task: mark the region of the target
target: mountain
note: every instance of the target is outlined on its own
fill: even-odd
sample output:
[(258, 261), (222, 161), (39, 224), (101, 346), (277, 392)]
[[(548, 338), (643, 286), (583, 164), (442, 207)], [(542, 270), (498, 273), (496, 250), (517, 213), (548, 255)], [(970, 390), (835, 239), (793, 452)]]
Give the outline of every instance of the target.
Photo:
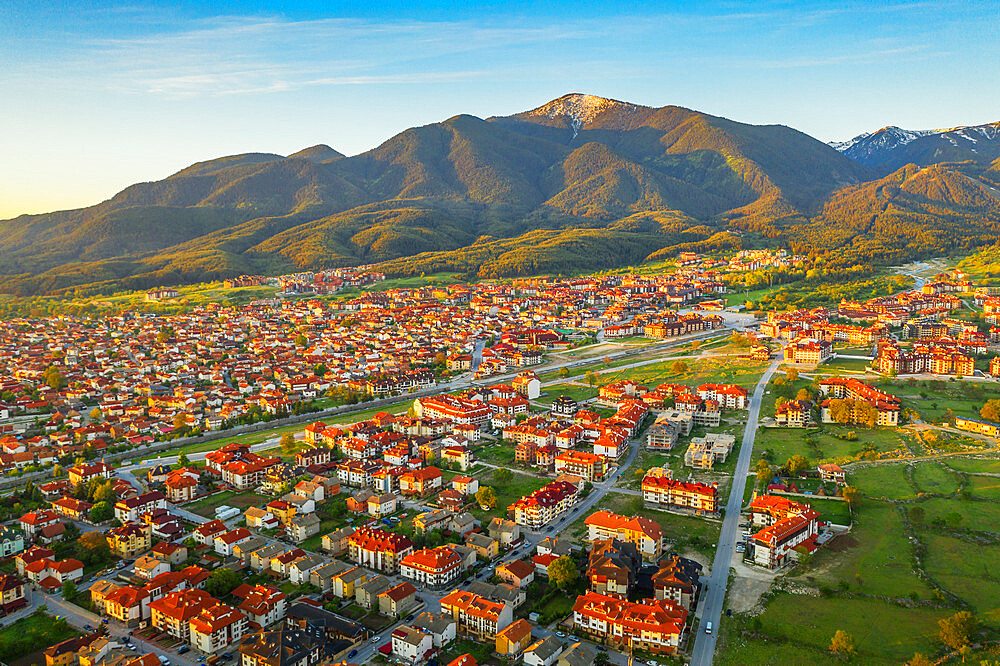
[[(274, 272), (376, 263), (393, 275), (451, 269), (485, 277), (593, 269), (640, 262), (684, 249), (730, 248), (777, 239), (825, 249), (833, 264), (861, 254), (839, 251), (850, 245), (864, 248), (871, 262), (895, 255), (912, 239), (884, 233), (897, 211), (906, 211), (901, 223), (927, 230), (922, 252), (944, 244), (957, 223), (966, 241), (993, 233), (992, 193), (999, 170), (982, 162), (951, 166), (908, 177), (875, 185), (889, 174), (787, 126), (746, 124), (676, 106), (652, 107), (574, 92), (522, 113), (485, 119), (464, 115), (406, 130), (367, 152), (348, 157), (323, 144), (288, 155), (249, 153), (200, 162), (159, 181), (134, 185), (90, 208), (0, 220), (0, 291), (15, 294), (99, 292), (218, 278), (245, 272)], [(907, 140), (909, 147), (929, 137)]]
[(848, 141), (829, 144), (845, 155), (883, 174), (894, 171), (908, 164), (924, 166), (948, 162), (970, 162), (987, 164), (1000, 157), (1000, 122), (987, 124), (939, 130), (905, 130), (894, 126), (886, 127), (872, 133), (864, 133)]

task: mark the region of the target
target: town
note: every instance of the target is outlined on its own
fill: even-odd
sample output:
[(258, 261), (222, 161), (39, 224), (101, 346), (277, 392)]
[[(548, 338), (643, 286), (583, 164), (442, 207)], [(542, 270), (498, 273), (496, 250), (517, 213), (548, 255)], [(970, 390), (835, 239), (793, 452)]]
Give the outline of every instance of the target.
[[(150, 308), (86, 317), (18, 318), (0, 322), (0, 631), (4, 662), (69, 666), (239, 663), (243, 666), (387, 663), (468, 666), (522, 662), (530, 666), (708, 663), (723, 649), (739, 664), (738, 640), (766, 653), (786, 641), (780, 613), (814, 613), (824, 620), (807, 652), (848, 655), (865, 639), (860, 628), (907, 614), (917, 631), (871, 663), (970, 644), (930, 645), (931, 628), (971, 609), (989, 627), (995, 583), (957, 579), (933, 567), (984, 534), (1000, 511), (995, 483), (1000, 417), (993, 378), (1000, 376), (1000, 288), (977, 284), (961, 270), (929, 265), (902, 268), (910, 288), (808, 308), (766, 309), (744, 297), (746, 275), (803, 266), (808, 258), (770, 249), (709, 256), (685, 251), (660, 271), (382, 289), (381, 273), (345, 270), (229, 280), (225, 289), (272, 286), (275, 294), (241, 305), (210, 303), (163, 315), (154, 308), (179, 297), (178, 289), (155, 288), (143, 296)], [(916, 543), (927, 555), (909, 570)], [(367, 289), (362, 295), (337, 296), (346, 287)]]

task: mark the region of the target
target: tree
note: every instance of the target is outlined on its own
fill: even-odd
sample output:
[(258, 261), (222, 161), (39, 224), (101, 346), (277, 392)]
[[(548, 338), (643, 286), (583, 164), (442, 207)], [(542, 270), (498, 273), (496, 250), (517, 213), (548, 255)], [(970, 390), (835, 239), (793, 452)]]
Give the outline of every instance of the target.
[(798, 379), (798, 370), (794, 368), (790, 368), (786, 370), (785, 376), (786, 380), (790, 382)]
[(595, 372), (589, 369), (585, 374), (585, 379), (588, 384), (592, 387), (597, 383), (597, 376)]
[(1000, 399), (989, 399), (980, 410), (980, 414), (985, 420), (995, 422), (1000, 422)]
[(803, 472), (809, 468), (809, 461), (804, 457), (800, 455), (796, 455), (789, 458), (786, 462), (786, 467), (790, 475), (797, 475)]
[(90, 520), (95, 523), (100, 523), (110, 519), (113, 515), (113, 506), (107, 501), (97, 502), (90, 510), (89, 513)]
[(104, 502), (109, 503), (117, 502), (117, 496), (110, 480), (105, 483), (97, 485), (92, 496), (92, 501), (96, 503)]
[(496, 507), (498, 501), (494, 489), (488, 486), (483, 486), (475, 494), (476, 501), (479, 505), (488, 509), (492, 509)]
[(283, 453), (288, 454), (292, 453), (295, 448), (295, 441), (294, 436), (290, 433), (285, 433), (280, 439), (280, 447)]
[(917, 652), (907, 663), (906, 661), (906, 666), (933, 666), (934, 661), (932, 661), (921, 653)]
[(308, 345), (308, 340), (305, 335), (300, 333), (296, 336), (294, 341), (296, 345), (300, 347), (304, 347)]
[(978, 621), (969, 611), (961, 611), (951, 616), (939, 620), (939, 637), (942, 643), (953, 649), (958, 650), (963, 646), (968, 645), (972, 636), (977, 629)]
[(68, 580), (63, 583), (62, 590), (62, 595), (65, 600), (71, 601), (77, 596), (78, 592), (77, 588), (75, 584), (72, 580)]
[(58, 478), (62, 476), (64, 472), (63, 468), (60, 464), (55, 464), (52, 468), (52, 474), (53, 478)]
[(671, 368), (672, 372), (679, 374), (683, 373), (688, 371), (688, 367), (687, 363), (682, 360), (677, 360), (672, 363)]
[(768, 482), (772, 477), (773, 473), (770, 464), (764, 460), (759, 460), (756, 466), (756, 474), (758, 483), (762, 485)]
[(848, 633), (842, 630), (837, 630), (832, 638), (829, 650), (840, 657), (849, 659), (856, 654), (856, 649), (853, 637)]
[(565, 367), (561, 367), (558, 371), (558, 375), (560, 378), (564, 378), (568, 377), (569, 373), (569, 369), (564, 366)]
[(95, 407), (90, 411), (89, 415), (92, 420), (96, 421), (102, 419), (102, 412), (99, 407)]
[(187, 415), (182, 412), (177, 414), (173, 416), (172, 423), (175, 429), (182, 429), (187, 427)]
[(579, 575), (575, 561), (570, 556), (562, 556), (551, 562), (548, 567), (548, 573), (549, 581), (557, 588), (563, 590), (569, 589), (575, 582)]
[(178, 468), (182, 468), (186, 467), (190, 465), (190, 461), (188, 457), (185, 453), (179, 454), (177, 464)]
[(796, 400), (801, 401), (811, 401), (812, 395), (807, 388), (803, 388), (798, 391), (796, 396)]
[(240, 575), (231, 569), (223, 568), (214, 570), (205, 583), (205, 591), (217, 598), (223, 597), (240, 585), (242, 581)]
[(508, 468), (498, 468), (494, 470), (493, 478), (496, 483), (501, 486), (508, 484), (512, 479), (513, 474)]
[(859, 491), (856, 487), (847, 485), (843, 487), (841, 494), (844, 499), (852, 509), (855, 508), (860, 501), (861, 495)]
[(44, 378), (49, 387), (57, 391), (62, 389), (66, 383), (65, 377), (59, 369), (52, 365), (43, 375)]
[(912, 523), (919, 525), (923, 523), (925, 516), (925, 512), (923, 508), (919, 506), (912, 506), (908, 512), (909, 518)]

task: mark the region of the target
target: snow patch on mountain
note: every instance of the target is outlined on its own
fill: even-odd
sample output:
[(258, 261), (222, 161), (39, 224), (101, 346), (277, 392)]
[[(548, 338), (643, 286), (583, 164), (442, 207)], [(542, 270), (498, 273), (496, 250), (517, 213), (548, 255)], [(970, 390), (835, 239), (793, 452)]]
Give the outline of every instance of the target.
[(551, 118), (564, 117), (568, 118), (574, 137), (589, 123), (608, 110), (619, 109), (626, 111), (632, 111), (640, 107), (629, 103), (597, 96), (578, 93), (573, 93), (563, 96), (533, 110), (529, 111), (526, 115), (543, 116)]

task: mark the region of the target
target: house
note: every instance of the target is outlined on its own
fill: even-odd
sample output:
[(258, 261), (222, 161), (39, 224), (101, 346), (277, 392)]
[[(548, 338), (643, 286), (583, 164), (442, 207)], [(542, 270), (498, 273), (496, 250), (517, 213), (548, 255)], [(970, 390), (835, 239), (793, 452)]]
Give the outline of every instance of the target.
[(16, 555), (24, 550), (24, 538), (23, 534), (12, 526), (0, 526), (0, 558), (6, 558)]
[(467, 635), (482, 641), (494, 641), (498, 632), (502, 630), (512, 623), (512, 606), (492, 601), (468, 590), (456, 589), (440, 600), (440, 606), (443, 613), (451, 617), (457, 622), (460, 634)]
[(827, 482), (832, 482), (838, 485), (845, 485), (846, 481), (846, 476), (845, 472), (839, 465), (832, 463), (818, 465), (817, 470), (822, 481)]
[(425, 467), (402, 474), (399, 479), (400, 491), (405, 495), (423, 497), (428, 496), (441, 489), (443, 481), (443, 477), (441, 471), (436, 467)]
[(169, 565), (176, 565), (185, 561), (188, 556), (187, 548), (183, 544), (163, 541), (154, 545), (151, 551), (152, 555), (164, 561)]
[(431, 635), (434, 648), (440, 648), (455, 639), (457, 635), (457, 624), (454, 619), (443, 614), (435, 614), (428, 612), (424, 612), (419, 615), (411, 622), (411, 626), (419, 629)]
[(119, 527), (109, 530), (106, 536), (110, 550), (121, 558), (132, 558), (150, 549), (152, 541), (152, 529), (148, 524), (132, 522), (127, 522)]
[(309, 572), (309, 583), (315, 586), (324, 592), (331, 590), (333, 583), (335, 577), (352, 566), (338, 560), (332, 560), (314, 569)]
[(194, 529), (192, 536), (197, 543), (214, 547), (214, 543), (216, 536), (226, 533), (230, 530), (222, 521), (216, 519), (205, 523)]
[(789, 427), (797, 427), (804, 428), (809, 426), (812, 421), (811, 415), (812, 409), (812, 403), (807, 400), (790, 400), (776, 406), (775, 411), (775, 420), (778, 425)]
[(495, 640), (496, 652), (502, 657), (515, 658), (521, 655), (532, 642), (532, 626), (526, 619), (518, 619), (497, 633)]
[(150, 618), (150, 595), (147, 590), (124, 586), (109, 592), (104, 598), (104, 613), (131, 628), (138, 627), (139, 623)]
[(214, 551), (218, 554), (227, 557), (232, 556), (234, 547), (249, 540), (252, 536), (251, 532), (244, 527), (239, 527), (216, 536), (213, 541)]
[(644, 559), (656, 561), (663, 555), (664, 537), (662, 529), (658, 523), (649, 519), (641, 517), (628, 517), (601, 510), (593, 513), (584, 520), (588, 530), (588, 540), (592, 543), (599, 540), (618, 539), (624, 542), (633, 544)]
[(416, 550), (405, 556), (401, 561), (399, 567), (400, 575), (421, 585), (437, 588), (445, 586), (457, 579), (464, 569), (461, 557), (452, 549), (448, 546), (441, 546), (436, 548)]
[(258, 507), (249, 507), (244, 511), (244, 516), (247, 527), (258, 529), (276, 529), (280, 524), (278, 517), (266, 508)]
[(387, 577), (382, 575), (375, 575), (362, 583), (355, 585), (355, 599), (358, 604), (364, 608), (372, 610), (378, 607), (378, 595), (389, 589), (392, 585)]
[(488, 561), (498, 556), (499, 552), (499, 543), (491, 537), (481, 533), (472, 533), (467, 536), (466, 541), (466, 545), (474, 549), (479, 557)]
[[(594, 592), (587, 592), (577, 598), (573, 608), (573, 621), (575, 629), (593, 638), (616, 646), (620, 649), (637, 649), (657, 654), (676, 654), (681, 634), (684, 629), (688, 614), (687, 610), (667, 599), (633, 602), (613, 596), (604, 595)], [(568, 661), (566, 652), (557, 663)]]
[(559, 655), (556, 661), (556, 666), (588, 666), (595, 663), (596, 654), (594, 650), (587, 645), (581, 642), (576, 642)]
[(52, 503), (53, 510), (63, 516), (72, 520), (86, 521), (89, 511), (94, 506), (90, 503), (70, 497), (63, 497)]
[(308, 555), (300, 558), (291, 563), (288, 567), (288, 576), (291, 582), (296, 585), (309, 584), (311, 572), (317, 569), (325, 563), (319, 556)]
[(194, 498), (197, 491), (198, 479), (196, 473), (185, 470), (178, 470), (173, 472), (165, 479), (164, 484), (166, 491), (166, 497), (170, 502), (177, 503), (185, 502)]
[(355, 527), (347, 526), (323, 536), (321, 542), (321, 547), (324, 552), (334, 556), (340, 555), (348, 551), (348, 541), (355, 531)]
[(213, 605), (216, 601), (209, 593), (197, 588), (184, 588), (186, 589), (172, 591), (159, 598), (148, 602), (148, 608), (152, 626), (172, 636), (185, 644), (191, 644), (190, 622), (200, 611)]
[(508, 507), (508, 513), (513, 514), (514, 522), (530, 529), (539, 529), (556, 518), (568, 512), (578, 502), (580, 486), (566, 481), (555, 480), (521, 498)]
[(433, 650), (433, 639), (430, 634), (416, 628), (406, 625), (402, 625), (391, 631), (391, 648), (392, 654), (404, 663), (416, 664), (422, 662), (427, 655)]
[(282, 625), (274, 629), (259, 631), (245, 635), (239, 647), (239, 666), (312, 666), (320, 662), (326, 650), (326, 638), (292, 627)]
[(402, 559), (413, 551), (413, 544), (407, 537), (375, 528), (360, 527), (349, 538), (349, 556), (351, 560), (360, 565), (391, 574), (396, 572)]
[(4, 574), (0, 573), (0, 615), (9, 614), (27, 605), (28, 601), (26, 595), (26, 584), (24, 580), (13, 574)]
[(332, 577), (331, 582), (331, 593), (340, 598), (348, 599), (356, 596), (357, 586), (364, 583), (370, 575), (362, 568), (356, 566), (348, 568)]
[(513, 521), (501, 518), (493, 518), (488, 527), (488, 532), (490, 537), (495, 540), (505, 549), (509, 549), (512, 545), (521, 541), (521, 526)]
[(139, 557), (135, 562), (133, 566), (133, 571), (136, 576), (145, 580), (150, 580), (159, 574), (167, 572), (171, 570), (170, 565), (165, 561), (151, 554)]
[(397, 510), (397, 498), (395, 494), (390, 493), (379, 495), (374, 495), (368, 498), (367, 505), (367, 510), (369, 514), (377, 518), (390, 515)]
[(112, 468), (103, 461), (79, 464), (72, 467), (68, 470), (68, 478), (70, 482), (74, 487), (78, 487), (82, 484), (87, 484), (91, 479), (96, 478), (109, 479), (112, 474)]
[(232, 596), (242, 600), (238, 607), (246, 616), (251, 629), (265, 628), (283, 620), (286, 609), (286, 594), (275, 587), (267, 585), (253, 585), (243, 584), (232, 591)]
[(149, 513), (158, 508), (162, 509), (166, 509), (166, 496), (161, 492), (155, 490), (117, 502), (114, 508), (116, 518), (123, 523), (130, 521), (137, 521), (144, 513)]
[(83, 563), (74, 559), (68, 559), (56, 561), (46, 558), (35, 561), (25, 567), (25, 574), (28, 580), (49, 591), (59, 588), (67, 581), (79, 581), (83, 574)]
[(533, 582), (535, 577), (535, 567), (527, 562), (519, 559), (504, 564), (496, 568), (496, 576), (505, 582), (520, 588), (525, 588)]
[(33, 546), (15, 556), (15, 564), (18, 575), (24, 576), (27, 566), (37, 561), (54, 557), (54, 551), (41, 546)]
[(60, 516), (53, 511), (48, 509), (41, 509), (24, 514), (17, 520), (22, 533), (30, 539), (35, 539), (44, 528), (54, 525), (60, 522)]
[(457, 475), (451, 479), (451, 487), (466, 496), (469, 497), (473, 496), (479, 489), (479, 484), (478, 480), (472, 477), (460, 475)]
[(395, 616), (402, 615), (415, 605), (417, 601), (416, 596), (417, 589), (409, 582), (404, 582), (391, 587), (378, 595), (378, 605), (379, 611), (382, 615), (391, 616)]
[(528, 666), (552, 666), (563, 651), (563, 643), (554, 635), (550, 635), (534, 642), (524, 650), (523, 662)]
[(293, 542), (299, 543), (320, 532), (320, 518), (314, 513), (296, 515), (292, 519), (286, 526), (286, 533)]
[(285, 552), (286, 548), (280, 544), (274, 543), (262, 547), (250, 553), (250, 568), (254, 571), (259, 572), (263, 572), (269, 569), (271, 560), (275, 557)]

